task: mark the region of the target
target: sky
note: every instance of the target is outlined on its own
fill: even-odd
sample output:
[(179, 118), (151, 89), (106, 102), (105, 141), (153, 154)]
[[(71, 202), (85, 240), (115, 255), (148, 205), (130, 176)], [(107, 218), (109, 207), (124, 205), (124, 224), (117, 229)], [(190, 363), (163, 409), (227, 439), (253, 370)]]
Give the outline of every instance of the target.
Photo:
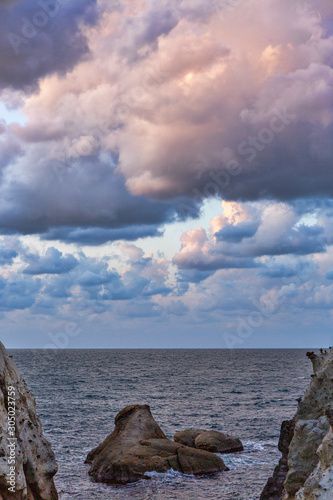
[(0, 337), (8, 348), (234, 348), (325, 347), (333, 344), (332, 324), (333, 298), (333, 6), (329, 0), (37, 0), (1, 0), (0, 9)]

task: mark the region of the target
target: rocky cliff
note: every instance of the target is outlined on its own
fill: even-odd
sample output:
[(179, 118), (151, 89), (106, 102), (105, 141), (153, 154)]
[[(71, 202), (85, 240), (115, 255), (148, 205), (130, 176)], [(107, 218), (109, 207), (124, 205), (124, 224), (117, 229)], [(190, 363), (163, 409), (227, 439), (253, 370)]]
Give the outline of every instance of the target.
[(319, 355), (310, 352), (306, 354), (312, 362), (314, 371), (310, 385), (304, 396), (299, 399), (297, 412), (292, 420), (284, 422), (282, 426), (279, 447), (282, 457), (274, 472), (273, 477), (269, 479), (261, 496), (261, 500), (333, 500), (333, 432), (332, 428), (333, 422), (333, 348), (330, 348), (329, 352), (321, 350)]
[(36, 413), (36, 406), (34, 398), (20, 374), (12, 359), (8, 354), (2, 343), (0, 341), (0, 500), (58, 500), (58, 495), (52, 478), (57, 473), (57, 466), (54, 455), (50, 445), (43, 435), (40, 421)]

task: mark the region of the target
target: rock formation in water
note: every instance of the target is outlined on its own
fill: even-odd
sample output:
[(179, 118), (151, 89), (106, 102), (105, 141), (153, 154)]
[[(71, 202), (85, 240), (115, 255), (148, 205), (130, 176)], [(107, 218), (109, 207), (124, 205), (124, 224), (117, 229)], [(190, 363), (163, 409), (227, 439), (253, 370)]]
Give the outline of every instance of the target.
[(233, 453), (243, 451), (243, 446), (240, 439), (218, 431), (210, 430), (208, 431), (201, 429), (192, 428), (177, 432), (174, 436), (174, 441), (196, 449), (200, 449), (216, 453)]
[(86, 460), (91, 466), (89, 473), (94, 481), (112, 484), (124, 484), (137, 481), (146, 477), (146, 473), (151, 471), (166, 472), (171, 469), (188, 474), (208, 474), (228, 470), (221, 458), (214, 454), (206, 451), (194, 449), (168, 439), (153, 418), (148, 405), (132, 405), (123, 409), (115, 418), (115, 430), (106, 438), (103, 443), (89, 453)]
[(293, 420), (285, 423), (282, 426), (279, 448), (282, 453), (282, 457), (279, 464), (276, 468), (273, 475), (269, 480), (261, 496), (261, 500), (333, 500), (333, 432), (332, 428), (333, 420), (333, 347), (328, 352), (321, 350), (320, 354), (316, 355), (312, 352), (306, 354), (313, 363), (314, 373), (309, 387), (304, 396), (299, 399), (297, 411)]
[(43, 436), (41, 424), (36, 413), (36, 404), (33, 396), (28, 389), (17, 368), (0, 341), (0, 475), (0, 500), (58, 500), (58, 495), (52, 478), (57, 473), (57, 466), (53, 452), (49, 443)]

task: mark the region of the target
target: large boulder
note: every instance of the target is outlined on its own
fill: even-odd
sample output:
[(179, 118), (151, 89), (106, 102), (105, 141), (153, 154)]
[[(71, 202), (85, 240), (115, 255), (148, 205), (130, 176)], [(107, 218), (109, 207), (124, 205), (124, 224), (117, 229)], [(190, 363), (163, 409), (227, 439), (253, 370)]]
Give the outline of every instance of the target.
[(218, 431), (211, 430), (207, 431), (200, 429), (192, 428), (177, 432), (174, 436), (174, 441), (194, 448), (216, 453), (234, 453), (245, 450), (240, 439)]
[(185, 430), (175, 433), (174, 437), (174, 441), (182, 444), (189, 447), (195, 448), (195, 440), (201, 433), (206, 431), (204, 429), (190, 428)]
[(188, 474), (207, 474), (214, 473), (228, 469), (220, 458), (212, 453), (200, 450), (193, 449), (172, 441), (167, 438), (154, 419), (148, 405), (132, 405), (123, 409), (115, 418), (115, 429), (100, 445), (89, 453), (86, 460), (91, 466), (89, 474), (94, 481), (112, 484), (124, 484), (137, 481), (147, 477), (146, 473), (151, 471), (166, 472), (171, 469)]
[(268, 481), (260, 498), (264, 500), (333, 500), (333, 476), (332, 429), (333, 417), (332, 413), (333, 399), (333, 351), (331, 347), (329, 352), (321, 350), (319, 355), (312, 352), (306, 353), (313, 365), (313, 373), (311, 382), (304, 396), (298, 400), (298, 408), (294, 418), (290, 422), (287, 429), (282, 426), (280, 442), (284, 440), (284, 445), (281, 451), (282, 457), (272, 476)]
[(240, 439), (218, 431), (205, 431), (195, 438), (195, 448), (205, 450), (212, 452), (219, 453), (233, 453), (243, 451), (244, 449)]
[(0, 341), (0, 500), (58, 500), (58, 495), (52, 477), (58, 472), (54, 454), (48, 441), (44, 438), (40, 421), (36, 413), (36, 404), (33, 396), (27, 387), (11, 357)]

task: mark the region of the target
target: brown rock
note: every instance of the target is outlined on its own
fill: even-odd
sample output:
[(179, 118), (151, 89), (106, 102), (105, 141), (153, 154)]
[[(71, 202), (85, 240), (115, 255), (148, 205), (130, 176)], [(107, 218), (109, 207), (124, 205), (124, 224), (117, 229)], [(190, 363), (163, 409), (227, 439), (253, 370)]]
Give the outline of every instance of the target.
[(202, 429), (191, 428), (175, 433), (174, 438), (173, 438), (175, 442), (178, 442), (186, 446), (190, 447), (195, 448), (195, 441), (196, 437), (200, 435), (203, 431), (204, 433), (206, 431)]
[(205, 474), (228, 470), (223, 461), (218, 456), (205, 451), (192, 449), (168, 439), (153, 418), (148, 405), (131, 405), (122, 410), (115, 418), (115, 429), (105, 440), (104, 442), (88, 454), (86, 462), (91, 464), (90, 475), (94, 481), (112, 484), (124, 484), (137, 481), (146, 477), (146, 473), (151, 471), (162, 472), (172, 469), (189, 474)]
[(211, 430), (207, 431), (202, 429), (192, 428), (177, 432), (174, 436), (174, 441), (196, 449), (200, 449), (216, 453), (232, 453), (242, 451), (244, 449), (240, 439), (218, 431)]
[(239, 438), (236, 438), (224, 433), (211, 430), (213, 431), (206, 431), (197, 436), (195, 440), (195, 446), (197, 449), (201, 449), (212, 452), (219, 453), (232, 453), (239, 452), (244, 450), (243, 446)]

